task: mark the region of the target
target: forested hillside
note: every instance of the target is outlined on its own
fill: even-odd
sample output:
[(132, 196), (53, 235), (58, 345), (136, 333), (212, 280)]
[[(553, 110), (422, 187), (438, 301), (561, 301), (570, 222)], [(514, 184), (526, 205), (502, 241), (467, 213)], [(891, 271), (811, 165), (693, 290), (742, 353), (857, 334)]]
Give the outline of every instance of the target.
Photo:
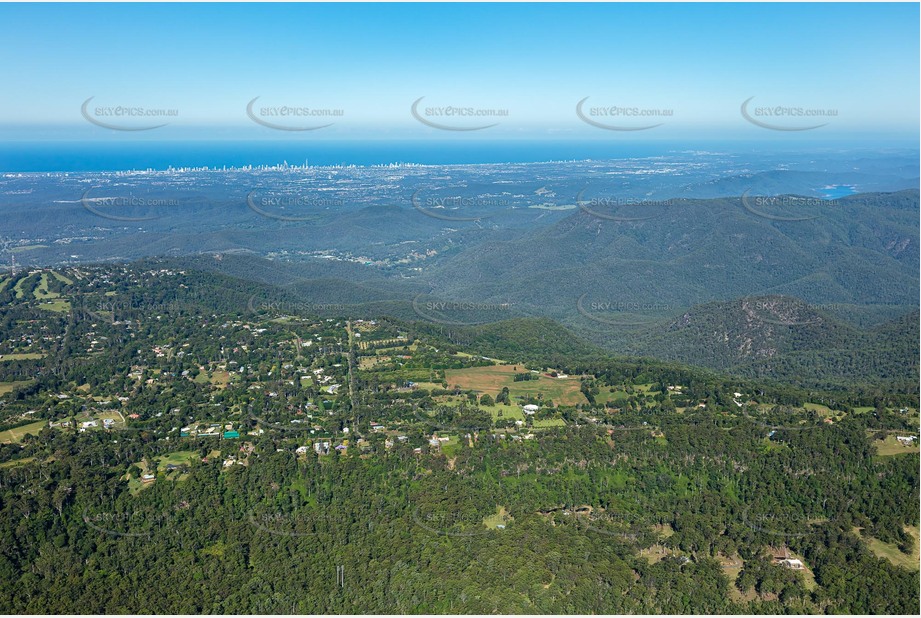
[[(805, 388), (771, 379), (734, 376), (679, 363), (611, 356), (547, 319), (523, 319), (473, 326), (393, 319), (326, 317), (285, 289), (156, 262), (28, 271), (0, 282), (0, 528), (0, 612), (19, 613), (910, 613), (918, 611), (918, 394), (866, 387)], [(779, 297), (753, 306), (822, 349), (850, 341), (857, 331)], [(879, 327), (898, 333), (911, 322)], [(812, 318), (830, 322), (813, 332)]]

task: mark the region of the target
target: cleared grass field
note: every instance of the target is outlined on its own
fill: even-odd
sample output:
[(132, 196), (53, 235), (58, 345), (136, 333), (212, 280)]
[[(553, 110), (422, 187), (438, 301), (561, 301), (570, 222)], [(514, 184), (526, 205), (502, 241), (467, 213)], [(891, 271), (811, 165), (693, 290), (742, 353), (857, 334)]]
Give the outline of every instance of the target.
[(37, 435), (43, 428), (47, 427), (47, 422), (43, 420), (0, 432), (0, 442), (7, 443), (19, 443), (26, 434)]
[(378, 348), (374, 348), (374, 353), (380, 355), (382, 354), (387, 355), (400, 355), (405, 354), (408, 347), (408, 353), (410, 354), (418, 349), (418, 344), (415, 343), (411, 344), (405, 344), (390, 347)]
[(490, 406), (485, 406), (477, 404), (479, 408), (490, 413), (494, 422), (497, 420), (524, 420), (524, 415), (521, 409), (518, 405), (513, 405), (507, 406), (503, 404), (499, 404)]
[(38, 285), (33, 292), (34, 298), (41, 300), (57, 298), (61, 295), (57, 293), (49, 291), (49, 282), (47, 273), (41, 273), (40, 280)]
[(440, 389), (444, 388), (441, 383), (429, 382), (416, 382), (417, 388), (427, 390), (433, 390)]
[(174, 465), (189, 465), (194, 462), (200, 460), (196, 451), (178, 451), (160, 457), (158, 458), (157, 469), (158, 471), (162, 472), (166, 471), (166, 467), (171, 464)]
[(23, 298), (25, 293), (22, 287), (25, 282), (29, 281), (33, 277), (24, 277), (19, 280), (16, 284), (13, 289), (15, 296), (15, 298), (19, 299)]
[(641, 550), (638, 555), (646, 559), (651, 564), (655, 564), (669, 556), (678, 557), (684, 554), (680, 550), (670, 548), (659, 544), (655, 544)]
[[(190, 464), (195, 461), (199, 460), (197, 453), (193, 451), (179, 451), (158, 457), (156, 461), (156, 472), (167, 472), (166, 467), (170, 464), (177, 465)], [(154, 483), (145, 483), (141, 481), (140, 477), (131, 477), (127, 472), (122, 478), (128, 480), (129, 491), (132, 495), (136, 495), (141, 491)], [(146, 460), (133, 464), (141, 469), (141, 475), (146, 474), (151, 471)], [(170, 480), (183, 480), (183, 476), (174, 476), (166, 477)]]
[(447, 457), (454, 457), (461, 449), (460, 439), (456, 436), (450, 436), (449, 441), (441, 443), (441, 453)]
[(866, 543), (871, 551), (878, 557), (889, 561), (896, 566), (900, 566), (906, 569), (915, 571), (919, 570), (919, 560), (921, 560), (921, 552), (919, 552), (919, 527), (915, 526), (907, 526), (903, 529), (913, 538), (913, 549), (910, 555), (906, 554), (899, 550), (897, 545), (883, 542), (875, 538), (864, 535), (862, 530), (858, 528), (854, 529), (855, 533)]
[(0, 382), (0, 395), (3, 395), (13, 391), (17, 388), (28, 384), (32, 381), (25, 381)]
[(73, 281), (67, 277), (60, 273), (56, 271), (52, 271), (51, 274), (59, 281), (67, 285), (72, 285)]
[[(150, 485), (142, 482), (140, 477), (132, 477), (128, 472), (122, 477), (128, 481), (129, 492), (133, 495), (137, 495), (142, 490)], [(146, 460), (133, 464), (141, 470), (141, 475), (148, 473), (148, 468)]]
[(494, 530), (498, 530), (500, 525), (504, 527), (510, 522), (514, 520), (508, 513), (504, 506), (497, 506), (496, 513), (483, 518), (483, 524), (488, 528)]
[(409, 343), (406, 339), (392, 338), (385, 339), (366, 341), (358, 341), (358, 342), (356, 347), (360, 350), (367, 350), (372, 345), (376, 345), (387, 346), (385, 347), (379, 348), (379, 350), (392, 349), (397, 348), (402, 349), (402, 346), (409, 346), (411, 350), (416, 349), (416, 345)]
[(34, 456), (30, 457), (27, 457), (6, 462), (0, 464), (0, 469), (5, 469), (12, 468), (27, 464), (35, 460)]
[(231, 380), (231, 375), (228, 371), (222, 370), (214, 370), (209, 376), (207, 371), (202, 371), (195, 377), (194, 382), (201, 384), (209, 383), (212, 385), (221, 388), (227, 387)]
[(535, 428), (540, 429), (558, 427), (565, 427), (565, 422), (561, 419), (544, 419), (542, 420), (534, 420), (532, 426)]
[(834, 416), (839, 413), (832, 410), (827, 406), (821, 404), (811, 403), (808, 402), (803, 404), (804, 409), (808, 411), (812, 411), (818, 414), (823, 417), (827, 417)]
[(94, 414), (94, 417), (100, 421), (108, 419), (112, 420), (118, 426), (125, 426), (125, 420), (119, 412), (113, 410), (111, 411), (98, 412)]
[(877, 448), (877, 455), (881, 457), (904, 454), (919, 453), (919, 445), (917, 439), (910, 445), (903, 445), (897, 440), (896, 435), (891, 435), (882, 440), (877, 440), (873, 442), (873, 446)]
[(373, 367), (389, 359), (384, 358), (380, 358), (372, 356), (361, 356), (358, 360), (358, 369), (368, 369)]
[[(496, 404), (488, 406), (477, 403), (476, 407), (484, 411), (489, 412), (492, 417), (493, 422), (500, 420), (524, 420), (524, 415), (520, 406), (516, 405), (510, 405)], [(466, 401), (466, 398), (447, 397), (443, 401), (439, 401), (439, 405), (442, 405), (455, 407)]]
[[(743, 561), (738, 555), (728, 556), (723, 554), (719, 554), (715, 557), (720, 564), (723, 574), (729, 579), (730, 585), (730, 595), (734, 591), (733, 599), (737, 601), (741, 600), (743, 596), (734, 585), (736, 580), (744, 565)], [(753, 591), (749, 591), (753, 600), (756, 596)]]
[(30, 245), (20, 246), (9, 249), (10, 253), (18, 253), (22, 252), (36, 249), (41, 248), (47, 248), (49, 245), (39, 244)]
[(596, 402), (600, 403), (617, 402), (626, 401), (629, 397), (628, 393), (622, 390), (615, 390), (614, 392), (610, 392), (608, 388), (601, 388), (599, 393), (595, 397)]
[(541, 374), (538, 380), (514, 382), (514, 374), (528, 371), (519, 365), (500, 365), (494, 366), (469, 368), (456, 370), (446, 370), (446, 379), (450, 388), (456, 385), (463, 389), (472, 390), (481, 394), (489, 394), (494, 397), (501, 391), (503, 387), (508, 387), (512, 397), (542, 395), (544, 399), (552, 399), (554, 403), (565, 405), (575, 405), (586, 401), (580, 390), (581, 380), (571, 377), (562, 379), (548, 377)]
[(69, 301), (65, 299), (56, 299), (50, 301), (44, 302), (39, 305), (39, 308), (44, 310), (61, 313), (68, 313), (71, 309), (71, 305)]
[(12, 353), (8, 354), (4, 354), (0, 355), (0, 362), (4, 361), (21, 360), (34, 360), (44, 358), (46, 355), (43, 353)]

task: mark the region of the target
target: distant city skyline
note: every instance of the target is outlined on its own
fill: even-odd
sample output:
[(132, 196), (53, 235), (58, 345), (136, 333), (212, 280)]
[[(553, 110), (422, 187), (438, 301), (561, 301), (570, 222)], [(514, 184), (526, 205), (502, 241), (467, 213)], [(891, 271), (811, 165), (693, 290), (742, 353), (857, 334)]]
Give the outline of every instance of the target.
[(4, 58), (0, 99), (0, 137), (10, 140), (93, 139), (105, 140), (246, 139), (310, 140), (431, 138), (464, 142), (484, 139), (665, 140), (717, 139), (768, 140), (791, 143), (841, 139), (864, 141), (901, 139), (917, 141), (919, 102), (918, 4), (407, 4), (189, 5), (167, 4), (0, 4), (0, 51)]

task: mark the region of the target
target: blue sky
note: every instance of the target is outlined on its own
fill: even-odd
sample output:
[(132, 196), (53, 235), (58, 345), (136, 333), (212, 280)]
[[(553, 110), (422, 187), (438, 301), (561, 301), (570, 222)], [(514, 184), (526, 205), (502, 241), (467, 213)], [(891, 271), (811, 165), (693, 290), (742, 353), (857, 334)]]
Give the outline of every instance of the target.
[[(821, 134), (917, 137), (919, 110), (919, 8), (917, 4), (867, 4), (666, 4), (495, 4), (119, 5), (0, 5), (0, 108), (2, 133), (11, 138), (107, 135), (112, 131), (89, 124), (80, 114), (81, 103), (93, 96), (93, 106), (138, 106), (179, 110), (166, 128), (130, 134), (170, 139), (200, 136), (278, 138), (415, 137), (439, 132), (411, 117), (410, 104), (424, 95), (424, 106), (453, 106), (508, 110), (498, 126), (475, 133), (490, 136), (608, 138), (611, 132), (591, 127), (575, 115), (576, 102), (590, 96), (588, 106), (621, 106), (672, 111), (661, 126), (643, 133), (663, 139), (705, 135), (763, 137), (766, 131), (743, 120), (739, 105), (754, 95), (753, 105), (804, 107), (837, 111)], [(261, 105), (343, 110), (332, 126), (318, 131), (286, 133), (259, 126), (246, 116), (246, 103), (258, 96)], [(618, 125), (643, 125), (635, 118), (618, 118)]]

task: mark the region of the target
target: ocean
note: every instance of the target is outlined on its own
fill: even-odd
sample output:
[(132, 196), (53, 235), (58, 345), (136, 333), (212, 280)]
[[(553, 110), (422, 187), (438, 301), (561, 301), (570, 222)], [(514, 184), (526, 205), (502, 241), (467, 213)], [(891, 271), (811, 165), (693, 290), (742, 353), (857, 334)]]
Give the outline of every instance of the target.
[(316, 141), (272, 140), (258, 141), (117, 141), (113, 140), (47, 141), (8, 141), (0, 144), (0, 172), (82, 172), (155, 169), (160, 170), (170, 167), (233, 167), (287, 164), (324, 166), (335, 165), (383, 165), (396, 163), (441, 164), (517, 163), (595, 159), (600, 160), (662, 156), (692, 149), (720, 150), (719, 146), (688, 142), (599, 140), (585, 141), (458, 140), (454, 141), (417, 140), (407, 141), (368, 140)]

